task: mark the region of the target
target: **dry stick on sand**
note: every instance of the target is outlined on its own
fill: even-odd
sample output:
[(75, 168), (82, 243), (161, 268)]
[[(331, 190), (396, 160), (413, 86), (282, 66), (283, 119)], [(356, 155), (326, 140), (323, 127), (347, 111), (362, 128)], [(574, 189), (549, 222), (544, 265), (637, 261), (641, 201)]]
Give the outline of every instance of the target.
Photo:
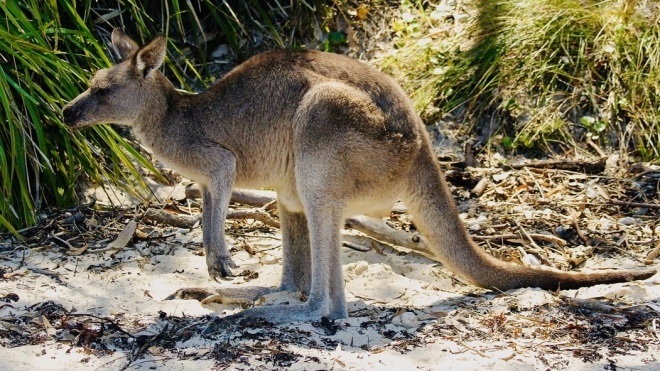
[(528, 168), (551, 169), (575, 171), (582, 172), (582, 171), (593, 174), (599, 174), (604, 171), (607, 158), (603, 157), (595, 161), (565, 160), (542, 160), (518, 164), (505, 165), (503, 168), (517, 169)]
[(391, 245), (404, 247), (417, 252), (427, 257), (434, 259), (434, 256), (421, 237), (421, 236), (392, 228), (384, 220), (361, 215), (350, 218), (346, 220), (346, 226), (359, 231), (379, 241), (387, 243)]
[[(258, 207), (262, 207), (275, 201), (276, 200), (276, 196), (275, 192), (271, 191), (247, 190), (233, 190), (230, 201), (246, 205)], [(200, 189), (195, 183), (186, 188), (185, 193), (186, 198), (202, 198), (202, 193)]]
[[(148, 209), (145, 213), (142, 220), (165, 224), (180, 228), (193, 228), (201, 219), (200, 215), (190, 215), (174, 214), (161, 209)], [(254, 209), (236, 210), (229, 210), (226, 219), (254, 219), (272, 227), (279, 228), (281, 223), (271, 216), (268, 212), (261, 208), (252, 208)]]
[(616, 310), (615, 308), (601, 301), (593, 299), (585, 299), (562, 296), (559, 298), (565, 303), (570, 306), (578, 308), (601, 312), (602, 313), (610, 313)]
[(660, 204), (654, 204), (637, 202), (623, 201), (617, 200), (615, 199), (611, 199), (606, 202), (616, 205), (632, 207), (649, 208), (660, 209)]
[[(527, 232), (525, 235), (530, 240), (537, 241), (544, 241), (553, 243), (559, 246), (566, 246), (566, 241), (560, 238), (553, 235), (542, 234), (532, 233)], [(472, 235), (471, 238), (475, 241), (482, 241), (505, 240), (516, 240), (520, 239), (521, 235), (513, 233), (507, 234), (494, 235), (482, 236), (478, 236)]]

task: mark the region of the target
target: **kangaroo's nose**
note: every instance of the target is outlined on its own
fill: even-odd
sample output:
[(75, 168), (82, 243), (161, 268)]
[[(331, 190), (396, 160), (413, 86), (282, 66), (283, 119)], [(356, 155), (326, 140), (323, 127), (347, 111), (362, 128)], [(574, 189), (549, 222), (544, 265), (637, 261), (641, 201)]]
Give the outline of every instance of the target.
[(63, 109), (62, 114), (64, 122), (66, 125), (70, 125), (74, 123), (75, 121), (76, 115), (74, 111), (71, 107), (67, 106), (66, 105)]

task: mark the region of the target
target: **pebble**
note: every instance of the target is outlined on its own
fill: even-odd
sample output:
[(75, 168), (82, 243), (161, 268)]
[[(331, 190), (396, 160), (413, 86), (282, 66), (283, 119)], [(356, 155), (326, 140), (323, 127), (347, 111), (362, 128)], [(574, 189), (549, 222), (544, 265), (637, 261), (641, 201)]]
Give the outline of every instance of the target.
[(642, 221), (640, 219), (631, 217), (624, 217), (619, 219), (618, 218), (618, 223), (624, 225), (633, 225), (638, 224)]

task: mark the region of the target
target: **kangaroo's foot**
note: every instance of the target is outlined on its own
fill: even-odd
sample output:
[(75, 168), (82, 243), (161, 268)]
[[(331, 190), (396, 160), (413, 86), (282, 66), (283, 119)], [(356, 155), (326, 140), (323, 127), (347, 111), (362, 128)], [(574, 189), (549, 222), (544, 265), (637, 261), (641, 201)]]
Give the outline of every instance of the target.
[(227, 256), (228, 257), (218, 257), (214, 259), (207, 259), (208, 270), (209, 274), (212, 279), (216, 279), (229, 277), (233, 277), (235, 276), (232, 270), (240, 267), (236, 264), (235, 264), (231, 257)]
[(264, 295), (277, 291), (277, 288), (256, 286), (241, 288), (229, 288), (212, 290), (203, 288), (181, 288), (164, 300), (183, 299), (185, 300), (190, 299), (197, 300), (204, 304), (214, 303), (229, 304), (252, 304)]
[(189, 300), (196, 300), (201, 302), (206, 298), (215, 294), (210, 290), (202, 288), (182, 288), (184, 289), (179, 289), (171, 295), (167, 296), (164, 300), (172, 300), (176, 299)]

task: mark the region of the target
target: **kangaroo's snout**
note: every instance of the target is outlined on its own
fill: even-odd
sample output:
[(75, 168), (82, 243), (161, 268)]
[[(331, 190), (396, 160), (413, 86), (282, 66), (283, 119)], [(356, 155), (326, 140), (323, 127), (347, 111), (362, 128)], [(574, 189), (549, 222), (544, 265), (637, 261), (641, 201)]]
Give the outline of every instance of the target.
[(62, 117), (65, 125), (73, 129), (79, 129), (91, 124), (90, 120), (94, 115), (94, 100), (90, 98), (89, 92), (84, 92), (64, 106), (62, 110)]
[(80, 112), (76, 112), (73, 108), (68, 105), (63, 108), (62, 113), (63, 120), (64, 122), (67, 126), (71, 126), (75, 123), (76, 119)]
[(73, 129), (77, 129), (81, 128), (85, 126), (85, 118), (82, 110), (76, 105), (69, 103), (63, 108), (62, 113), (63, 121), (65, 125)]

